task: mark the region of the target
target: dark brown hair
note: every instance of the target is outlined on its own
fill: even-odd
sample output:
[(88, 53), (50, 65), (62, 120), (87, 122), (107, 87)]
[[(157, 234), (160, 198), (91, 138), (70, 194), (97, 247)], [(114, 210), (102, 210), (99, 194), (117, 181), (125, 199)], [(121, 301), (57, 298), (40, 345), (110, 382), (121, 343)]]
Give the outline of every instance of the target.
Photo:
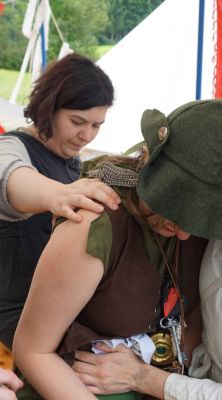
[(24, 112), (25, 117), (33, 122), (39, 133), (43, 137), (47, 139), (52, 136), (52, 122), (54, 113), (62, 108), (68, 109), (85, 110), (93, 107), (106, 106), (111, 106), (114, 98), (114, 91), (112, 83), (110, 79), (101, 68), (89, 59), (78, 54), (74, 53), (66, 56), (60, 60), (50, 64), (36, 82), (30, 96), (30, 101)]

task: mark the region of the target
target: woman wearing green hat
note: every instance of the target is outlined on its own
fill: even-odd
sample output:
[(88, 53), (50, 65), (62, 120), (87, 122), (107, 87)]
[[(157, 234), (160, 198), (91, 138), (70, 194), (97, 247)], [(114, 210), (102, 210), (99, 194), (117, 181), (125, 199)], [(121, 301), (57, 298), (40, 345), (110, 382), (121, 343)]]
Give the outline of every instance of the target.
[[(150, 161), (144, 168), (139, 177), (138, 189), (144, 200), (157, 212), (173, 221), (188, 232), (213, 240), (209, 243), (203, 259), (200, 274), (200, 291), (203, 325), (202, 342), (194, 351), (189, 373), (192, 377), (169, 373), (157, 368), (143, 364), (130, 350), (121, 346), (114, 350), (102, 343), (98, 345), (100, 351), (111, 353), (99, 358), (92, 354), (78, 351), (75, 357), (80, 361), (75, 363), (74, 369), (79, 373), (82, 380), (90, 385), (91, 390), (95, 393), (107, 393), (132, 389), (155, 396), (160, 399), (203, 399), (222, 400), (222, 351), (221, 342), (222, 316), (221, 312), (222, 274), (222, 229), (221, 220), (222, 214), (221, 203), (222, 181), (221, 177), (222, 163), (222, 120), (221, 116), (222, 106), (222, 100), (212, 100), (189, 103), (183, 106), (172, 113), (167, 119), (157, 111), (145, 111), (142, 120), (142, 128), (144, 136), (150, 149)], [(167, 128), (168, 135), (158, 147), (155, 142), (155, 136), (163, 136), (164, 129), (159, 130), (161, 125)], [(143, 185), (145, 181), (149, 182), (148, 186)]]
[[(158, 111), (146, 111), (142, 119), (142, 129), (147, 146), (135, 157), (100, 158), (88, 163), (82, 173), (91, 178), (98, 177), (117, 190), (123, 202), (118, 211), (106, 210), (101, 216), (84, 210), (78, 212), (85, 217), (78, 225), (68, 220), (57, 226), (38, 263), (27, 302), (15, 335), (14, 346), (14, 360), (27, 379), (45, 400), (94, 399), (87, 387), (93, 385), (89, 373), (84, 385), (71, 367), (75, 361), (75, 350), (80, 349), (90, 349), (97, 341), (119, 339), (132, 344), (132, 348), (137, 355), (142, 355), (142, 344), (148, 333), (157, 347), (151, 359), (153, 364), (162, 366), (170, 372), (184, 372), (185, 362), (184, 350), (188, 349), (188, 337), (198, 344), (198, 330), (190, 321), (198, 305), (198, 280), (200, 263), (207, 241), (190, 235), (196, 235), (208, 239), (217, 237), (222, 239), (222, 230), (218, 221), (213, 220), (214, 228), (204, 222), (195, 224), (193, 220), (213, 215), (208, 208), (210, 204), (209, 190), (203, 190), (203, 186), (210, 187), (214, 182), (215, 202), (217, 195), (219, 150), (216, 163), (211, 163), (208, 179), (202, 180), (209, 165), (209, 159), (218, 147), (208, 145), (208, 162), (195, 153), (201, 144), (201, 152), (205, 154), (210, 135), (216, 141), (220, 141), (222, 102), (210, 101), (201, 103), (192, 103), (177, 110), (167, 118)], [(129, 384), (122, 390), (120, 386), (108, 393), (128, 392), (123, 395), (110, 396), (116, 399), (133, 399), (144, 398), (138, 392), (147, 392), (141, 388), (131, 388)], [(193, 199), (185, 207), (190, 195)], [(204, 111), (208, 112), (206, 119)], [(135, 345), (135, 335), (138, 340)]]

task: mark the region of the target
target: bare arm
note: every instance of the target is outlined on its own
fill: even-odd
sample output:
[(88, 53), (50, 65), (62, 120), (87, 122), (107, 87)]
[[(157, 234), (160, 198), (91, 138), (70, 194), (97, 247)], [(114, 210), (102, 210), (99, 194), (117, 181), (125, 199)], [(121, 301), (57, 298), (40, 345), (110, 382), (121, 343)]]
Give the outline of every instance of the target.
[(96, 212), (100, 212), (104, 209), (92, 200), (94, 199), (105, 204), (112, 209), (116, 209), (120, 200), (117, 194), (109, 187), (100, 182), (93, 182), (86, 179), (82, 180), (66, 185), (50, 179), (39, 173), (33, 166), (24, 144), (17, 138), (9, 135), (0, 137), (0, 218), (7, 220), (16, 220), (28, 218), (30, 214), (50, 211), (56, 215), (60, 215), (77, 222), (82, 219), (72, 210), (76, 208), (82, 208)]
[(39, 260), (25, 307), (15, 335), (13, 350), (16, 363), (28, 380), (46, 400), (77, 400), (81, 399), (88, 400), (95, 398), (72, 370), (55, 352), (67, 328), (92, 296), (103, 274), (103, 263), (98, 259), (86, 254), (86, 248), (89, 226), (91, 221), (97, 217), (92, 212), (81, 211), (84, 216), (83, 221), (79, 224), (74, 224), (70, 221), (66, 221), (57, 227)]
[(32, 213), (30, 214), (40, 213), (49, 210), (55, 215), (60, 215), (79, 223), (82, 218), (72, 209), (77, 208), (84, 208), (99, 213), (103, 211), (103, 207), (91, 199), (97, 200), (105, 204), (112, 209), (117, 209), (120, 200), (118, 195), (108, 186), (96, 180), (82, 179), (70, 184), (63, 184), (48, 178), (34, 170), (25, 167), (21, 167), (13, 171), (8, 179), (7, 188), (7, 197), (12, 207), (16, 210), (22, 213)]

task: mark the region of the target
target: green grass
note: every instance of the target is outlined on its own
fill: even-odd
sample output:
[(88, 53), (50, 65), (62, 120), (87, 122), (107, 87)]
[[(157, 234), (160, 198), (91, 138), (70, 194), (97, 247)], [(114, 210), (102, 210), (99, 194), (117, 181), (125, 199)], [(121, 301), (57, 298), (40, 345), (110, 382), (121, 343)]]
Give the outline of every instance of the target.
[[(10, 70), (0, 69), (0, 97), (7, 99), (11, 98), (10, 97), (17, 80), (19, 73), (18, 71), (14, 71)], [(30, 74), (26, 73), (25, 75), (22, 83), (20, 89), (16, 102), (19, 104), (23, 104), (27, 103), (27, 96), (29, 95), (31, 84)]]
[(114, 46), (112, 45), (100, 45), (99, 47), (98, 45), (97, 51), (96, 49), (98, 59), (100, 58), (106, 53)]

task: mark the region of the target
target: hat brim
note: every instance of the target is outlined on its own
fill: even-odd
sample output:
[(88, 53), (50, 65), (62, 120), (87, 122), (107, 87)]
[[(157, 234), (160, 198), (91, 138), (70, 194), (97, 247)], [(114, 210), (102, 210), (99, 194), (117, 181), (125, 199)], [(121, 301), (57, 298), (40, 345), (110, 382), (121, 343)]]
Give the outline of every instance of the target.
[(137, 192), (140, 198), (146, 202), (153, 211), (177, 224), (181, 229), (196, 236), (208, 239), (222, 239), (222, 190), (215, 186), (205, 182), (192, 175), (182, 168), (162, 152), (156, 160), (151, 163), (146, 164), (140, 173), (137, 188)]

